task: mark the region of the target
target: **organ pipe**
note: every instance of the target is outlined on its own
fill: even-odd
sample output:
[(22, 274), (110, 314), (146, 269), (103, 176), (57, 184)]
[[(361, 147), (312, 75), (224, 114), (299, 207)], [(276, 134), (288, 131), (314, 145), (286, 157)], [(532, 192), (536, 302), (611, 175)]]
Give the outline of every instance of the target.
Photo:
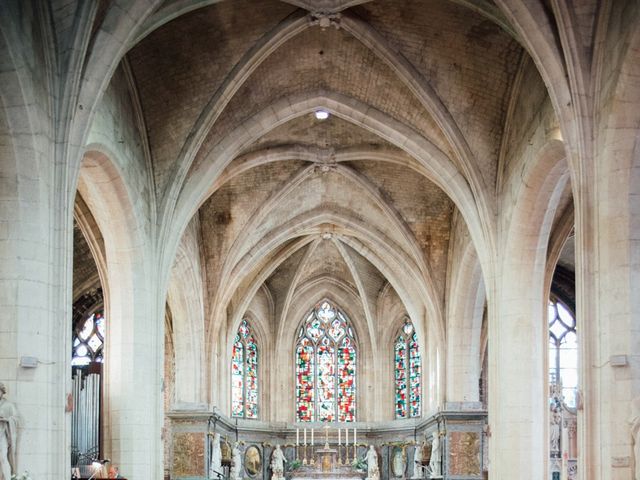
[(99, 451), (100, 395), (100, 375), (96, 373), (85, 374), (80, 368), (74, 372), (72, 393), (73, 397), (72, 428), (72, 465), (78, 465), (87, 464), (94, 460), (98, 459)]

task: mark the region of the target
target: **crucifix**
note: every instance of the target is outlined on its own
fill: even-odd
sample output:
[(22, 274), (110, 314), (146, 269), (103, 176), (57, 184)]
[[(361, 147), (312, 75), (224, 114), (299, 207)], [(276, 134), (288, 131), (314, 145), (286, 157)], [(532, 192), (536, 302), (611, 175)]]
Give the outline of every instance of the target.
[(325, 429), (325, 445), (324, 447), (325, 449), (329, 449), (328, 437), (329, 429), (329, 425), (325, 425), (323, 428)]

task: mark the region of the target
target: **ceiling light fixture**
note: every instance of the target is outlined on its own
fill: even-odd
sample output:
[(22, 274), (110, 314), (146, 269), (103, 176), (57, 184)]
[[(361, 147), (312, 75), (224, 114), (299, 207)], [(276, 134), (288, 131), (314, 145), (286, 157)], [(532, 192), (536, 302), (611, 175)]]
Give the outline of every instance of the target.
[(329, 112), (325, 110), (320, 109), (315, 111), (314, 114), (317, 120), (324, 120), (328, 118), (329, 116)]

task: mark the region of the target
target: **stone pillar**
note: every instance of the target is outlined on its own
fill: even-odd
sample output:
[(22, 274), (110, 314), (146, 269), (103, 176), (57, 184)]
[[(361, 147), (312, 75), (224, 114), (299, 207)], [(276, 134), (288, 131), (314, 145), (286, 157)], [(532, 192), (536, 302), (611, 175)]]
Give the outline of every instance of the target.
[[(65, 411), (66, 395), (70, 390), (70, 285), (72, 228), (70, 211), (64, 208), (67, 191), (53, 187), (55, 163), (49, 155), (54, 149), (47, 139), (31, 135), (26, 117), (26, 105), (21, 105), (20, 85), (1, 67), (0, 88), (15, 104), (4, 110), (0, 104), (0, 379), (7, 387), (7, 399), (16, 404), (21, 417), (17, 450), (17, 471), (30, 471), (34, 479), (53, 480), (68, 477), (70, 458), (68, 422), (70, 418)], [(36, 368), (23, 368), (18, 365), (23, 356), (35, 357), (38, 362)]]
[[(631, 401), (640, 394), (640, 295), (640, 153), (637, 147), (637, 130), (621, 128), (619, 132), (610, 131), (596, 162), (596, 195), (588, 191), (580, 204), (583, 228), (583, 236), (578, 235), (576, 281), (578, 288), (577, 319), (584, 324), (581, 363), (582, 394), (584, 409), (579, 413), (578, 428), (579, 478), (593, 478), (599, 480), (620, 480), (634, 478), (634, 460), (630, 427)], [(597, 472), (593, 477), (588, 472)]]
[(158, 279), (156, 254), (145, 214), (143, 198), (131, 198), (133, 189), (127, 187), (125, 176), (120, 176), (113, 160), (98, 152), (93, 151), (86, 154), (81, 168), (78, 190), (95, 218), (105, 241), (106, 261), (105, 310), (107, 325), (105, 360), (104, 431), (103, 435), (105, 456), (118, 466), (122, 475), (133, 480), (161, 478), (163, 471), (161, 433), (163, 421), (161, 385), (163, 368), (164, 299)]
[(541, 294), (541, 287), (537, 293), (531, 288), (530, 277), (515, 262), (513, 268), (509, 268), (501, 281), (502, 291), (495, 309), (489, 318), (489, 365), (490, 456), (491, 460), (489, 469), (490, 477), (494, 479), (510, 478), (531, 479), (545, 479), (548, 447), (546, 420), (546, 393), (545, 385), (546, 373), (543, 368), (547, 342), (547, 333), (543, 308), (546, 304)]
[(512, 177), (503, 200), (502, 213), (498, 234), (499, 241), (496, 276), (486, 281), (491, 286), (488, 296), (489, 401), (490, 459), (489, 473), (491, 478), (500, 480), (511, 478), (538, 480), (547, 477), (549, 459), (547, 370), (548, 334), (547, 309), (549, 292), (545, 288), (547, 249), (554, 218), (569, 179), (563, 142), (550, 138), (528, 163), (522, 174)]

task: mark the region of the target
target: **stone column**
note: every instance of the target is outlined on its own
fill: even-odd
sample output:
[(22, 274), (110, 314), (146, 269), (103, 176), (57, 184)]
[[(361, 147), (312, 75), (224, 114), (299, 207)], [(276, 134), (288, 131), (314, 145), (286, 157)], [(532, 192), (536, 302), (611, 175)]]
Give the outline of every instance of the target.
[(640, 288), (640, 153), (637, 146), (637, 130), (628, 127), (622, 114), (621, 124), (603, 133), (602, 151), (597, 153), (595, 180), (596, 188), (584, 193), (580, 205), (583, 236), (577, 238), (577, 320), (582, 325), (581, 376), (584, 410), (578, 413), (578, 428), (579, 478), (618, 480), (634, 478), (634, 460), (629, 420), (632, 400), (640, 394)]
[[(70, 283), (72, 234), (71, 215), (66, 204), (67, 191), (54, 187), (55, 163), (51, 157), (53, 146), (48, 140), (31, 134), (27, 120), (26, 105), (21, 104), (21, 88), (5, 69), (0, 68), (0, 91), (14, 102), (11, 108), (3, 109), (0, 104), (0, 379), (7, 387), (7, 399), (16, 404), (21, 417), (17, 450), (17, 472), (29, 471), (35, 479), (51, 480), (68, 477), (70, 457), (68, 422), (70, 418), (65, 412), (66, 393), (70, 392)], [(35, 357), (38, 363), (34, 368), (20, 368), (20, 359), (26, 356)]]
[[(65, 412), (66, 393), (70, 390), (70, 288), (72, 229), (67, 190), (59, 180), (65, 177), (64, 168), (57, 166), (53, 156), (54, 144), (48, 136), (50, 125), (47, 94), (39, 80), (47, 76), (42, 60), (30, 48), (38, 42), (33, 37), (37, 30), (34, 10), (30, 2), (1, 2), (0, 7), (0, 152), (0, 379), (7, 387), (7, 399), (16, 404), (21, 417), (17, 450), (17, 471), (29, 470), (35, 479), (54, 480), (68, 477), (70, 457), (68, 422), (70, 418)], [(18, 365), (23, 356), (35, 357), (38, 362), (36, 368), (23, 368)]]
[(546, 421), (546, 394), (545, 383), (546, 373), (543, 369), (547, 334), (543, 307), (546, 303), (540, 291), (524, 286), (530, 286), (527, 276), (515, 262), (503, 275), (501, 282), (502, 291), (494, 311), (490, 306), (489, 331), (489, 369), (490, 463), (489, 472), (492, 479), (515, 478), (535, 480), (545, 478), (548, 453), (548, 443)]
[(163, 366), (164, 298), (157, 270), (159, 263), (151, 234), (143, 198), (131, 198), (134, 190), (127, 185), (127, 177), (119, 175), (115, 161), (98, 152), (93, 151), (86, 154), (81, 168), (78, 190), (94, 216), (105, 241), (106, 261), (105, 310), (107, 325), (104, 386), (104, 455), (119, 467), (122, 475), (134, 480), (161, 478), (163, 469), (161, 435), (163, 407), (161, 389)]
[(495, 278), (487, 281), (495, 290), (489, 292), (488, 324), (489, 372), (490, 476), (494, 479), (518, 478), (535, 480), (545, 478), (549, 461), (547, 379), (546, 363), (548, 344), (547, 306), (549, 293), (544, 286), (549, 236), (559, 203), (568, 181), (567, 167), (563, 160), (565, 154), (563, 145), (559, 141), (551, 140), (541, 149), (538, 157), (531, 160), (522, 176), (513, 177), (513, 196), (505, 196), (499, 236), (498, 259)]

